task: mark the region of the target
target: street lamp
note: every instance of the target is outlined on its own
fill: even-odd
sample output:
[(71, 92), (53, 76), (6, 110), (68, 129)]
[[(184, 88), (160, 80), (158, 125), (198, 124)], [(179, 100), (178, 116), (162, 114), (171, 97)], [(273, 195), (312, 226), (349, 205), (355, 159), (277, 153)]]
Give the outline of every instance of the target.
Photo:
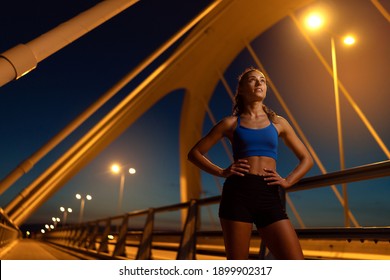
[[(342, 128), (340, 108), (340, 101), (339, 92), (338, 77), (336, 55), (336, 50), (334, 37), (331, 33), (331, 53), (332, 61), (333, 81), (334, 91), (335, 97), (336, 115), (337, 125), (338, 139), (339, 149), (340, 165), (341, 171), (345, 169), (344, 153)], [(323, 26), (324, 22), (320, 14), (312, 14), (306, 18), (306, 24), (309, 29), (317, 29)], [(345, 226), (349, 227), (350, 225), (348, 209), (349, 209), (348, 203), (347, 186), (344, 182), (342, 185), (343, 192), (344, 208), (344, 212)], [(348, 35), (343, 38), (343, 42), (347, 45), (351, 45), (355, 43), (355, 39), (352, 35)]]
[(73, 210), (70, 208), (66, 208), (61, 206), (60, 209), (61, 212), (63, 212), (63, 225), (65, 225), (66, 224), (67, 216), (68, 213), (72, 213)]
[(306, 20), (306, 24), (309, 29), (317, 29), (323, 26), (324, 22), (323, 17), (316, 13), (312, 13), (314, 14), (309, 15)]
[(60, 221), (60, 218), (56, 217), (52, 217), (52, 221), (54, 222), (54, 227), (57, 227), (57, 223), (61, 222)]
[(92, 196), (90, 195), (86, 195), (85, 197), (81, 197), (83, 196), (79, 194), (76, 194), (76, 198), (80, 200), (81, 200), (80, 210), (79, 219), (79, 223), (81, 223), (83, 218), (83, 214), (85, 205), (85, 199), (90, 200), (92, 199)]
[[(125, 178), (125, 174), (122, 169), (122, 167), (118, 164), (113, 164), (111, 167), (111, 171), (115, 174), (119, 174), (121, 175), (120, 182), (119, 194), (118, 209), (118, 210), (119, 215), (122, 211), (122, 205), (124, 188)], [(132, 175), (136, 173), (136, 170), (133, 168), (129, 168), (128, 172)]]

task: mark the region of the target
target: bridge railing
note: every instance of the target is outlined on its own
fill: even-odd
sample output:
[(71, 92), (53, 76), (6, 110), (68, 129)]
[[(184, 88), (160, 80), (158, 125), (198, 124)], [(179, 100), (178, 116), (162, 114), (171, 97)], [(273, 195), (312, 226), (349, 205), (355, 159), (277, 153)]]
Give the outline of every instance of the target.
[[(126, 213), (123, 215), (62, 227), (38, 236), (46, 241), (94, 255), (99, 258), (116, 259), (156, 259), (158, 251), (164, 251), (166, 258), (175, 259), (195, 259), (202, 254), (209, 256), (224, 257), (224, 250), (221, 231), (200, 231), (200, 207), (217, 204), (220, 199), (220, 195), (209, 198), (194, 200), (184, 203)], [(350, 169), (303, 179), (297, 184), (286, 191), (289, 192), (300, 191), (328, 186), (334, 184), (347, 183), (389, 176), (390, 172), (390, 160)], [(349, 242), (353, 240), (363, 241), (368, 240), (376, 242), (381, 241), (390, 242), (390, 227), (366, 227), (342, 228), (320, 228), (296, 229), (300, 239), (314, 239), (345, 240)], [(155, 228), (155, 216), (158, 214), (186, 210), (187, 217), (183, 226), (178, 230), (163, 230)], [(267, 258), (265, 246), (259, 240), (250, 254), (250, 259)], [(128, 226), (130, 221), (138, 217), (144, 217), (143, 225), (138, 228)]]
[(7, 245), (13, 241), (16, 240), (22, 236), (22, 233), (17, 225), (14, 224), (4, 212), (4, 211), (1, 207), (0, 210), (0, 248), (1, 248)]

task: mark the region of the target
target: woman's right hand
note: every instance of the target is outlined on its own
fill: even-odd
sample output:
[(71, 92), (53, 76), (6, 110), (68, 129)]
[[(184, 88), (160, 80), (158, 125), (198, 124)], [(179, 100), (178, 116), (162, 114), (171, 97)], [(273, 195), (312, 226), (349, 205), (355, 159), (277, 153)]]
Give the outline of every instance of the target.
[(226, 178), (232, 175), (245, 176), (245, 174), (249, 172), (250, 166), (248, 163), (248, 160), (244, 159), (240, 159), (236, 161), (227, 168), (223, 170), (222, 176)]

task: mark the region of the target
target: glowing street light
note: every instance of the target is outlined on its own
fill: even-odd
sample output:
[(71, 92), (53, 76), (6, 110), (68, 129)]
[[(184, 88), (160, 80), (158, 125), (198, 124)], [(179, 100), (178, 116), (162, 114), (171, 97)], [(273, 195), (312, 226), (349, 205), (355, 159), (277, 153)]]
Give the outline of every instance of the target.
[(66, 224), (67, 216), (68, 213), (72, 213), (73, 210), (70, 208), (66, 208), (61, 206), (60, 209), (61, 212), (63, 212), (63, 225), (65, 225)]
[(45, 224), (45, 228), (49, 231), (54, 229), (55, 228), (54, 225), (50, 224), (49, 226), (49, 224)]
[[(342, 130), (341, 119), (339, 93), (338, 76), (337, 69), (336, 54), (335, 41), (333, 36), (331, 34), (331, 53), (332, 61), (333, 79), (335, 99), (336, 111), (337, 126), (338, 136), (339, 149), (340, 163), (341, 170), (345, 169), (344, 153), (343, 142)], [(309, 29), (318, 29), (324, 25), (324, 21), (320, 14), (312, 14), (306, 18), (306, 24)], [(345, 183), (343, 183), (342, 186), (343, 191), (344, 207), (345, 226), (349, 227), (350, 225), (348, 209), (349, 209), (348, 202), (347, 187)], [(343, 38), (343, 42), (347, 45), (351, 45), (355, 43), (355, 39), (352, 35), (348, 35)]]
[(83, 215), (85, 204), (85, 199), (87, 200), (91, 200), (92, 198), (91, 194), (90, 196), (89, 194), (84, 197), (81, 196), (83, 195), (77, 194), (76, 193), (76, 198), (80, 200), (81, 200), (80, 210), (79, 219), (79, 223), (81, 223), (83, 219)]
[(117, 164), (113, 164), (111, 167), (111, 171), (116, 174), (117, 174), (121, 171), (121, 167)]
[[(122, 205), (124, 188), (125, 178), (125, 174), (122, 169), (122, 167), (118, 164), (113, 164), (111, 167), (111, 171), (115, 174), (119, 174), (121, 175), (120, 182), (119, 194), (118, 207), (118, 213), (120, 214), (122, 211)], [(132, 175), (136, 173), (136, 170), (133, 168), (129, 168), (128, 172)]]
[(323, 18), (318, 14), (311, 14), (311, 15), (307, 17), (306, 22), (306, 26), (310, 29), (317, 29), (323, 26), (324, 22)]
[(356, 41), (356, 40), (352, 35), (349, 35), (345, 36), (343, 42), (345, 43), (343, 44), (349, 45), (353, 45)]
[(54, 222), (54, 227), (55, 227), (58, 225), (56, 224), (60, 222), (60, 218), (56, 217), (52, 217), (52, 221)]

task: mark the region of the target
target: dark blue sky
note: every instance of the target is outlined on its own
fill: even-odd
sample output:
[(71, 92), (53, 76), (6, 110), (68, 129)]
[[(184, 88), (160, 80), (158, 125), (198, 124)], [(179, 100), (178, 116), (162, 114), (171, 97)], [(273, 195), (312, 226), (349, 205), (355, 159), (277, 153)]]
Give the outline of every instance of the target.
[[(44, 144), (177, 31), (212, 1), (143, 0), (132, 7), (40, 63), (37, 69), (27, 75), (0, 88), (0, 177), (2, 178)], [(117, 162), (137, 169), (136, 175), (126, 178), (123, 208), (128, 211), (166, 205), (179, 202), (178, 128), (183, 92), (174, 92), (162, 100), (144, 115), (31, 216), (28, 222), (48, 222), (52, 216), (61, 216), (59, 206), (73, 207), (74, 213), (67, 218), (75, 223), (78, 219), (79, 203), (74, 197), (75, 193), (91, 194), (94, 198), (86, 203), (84, 220), (91, 220), (116, 214), (118, 197), (119, 178), (109, 172), (110, 163)], [(317, 59), (290, 18), (286, 18), (250, 43), (329, 173), (340, 169), (338, 152), (332, 79)], [(345, 0), (341, 1), (325, 1), (333, 14), (332, 33), (352, 31), (358, 35), (357, 45), (347, 49), (337, 44), (339, 78), (370, 121), (386, 145), (390, 146), (390, 134), (387, 121), (390, 116), (388, 106), (390, 59), (388, 52), (390, 48), (389, 23), (368, 0)], [(95, 1), (56, 1), (39, 0), (3, 4), (0, 13), (0, 53), (20, 43), (26, 43), (99, 2)], [(390, 225), (390, 207), (386, 198), (390, 196), (389, 178), (349, 184), (350, 206), (360, 225)], [(387, 159), (346, 100), (341, 98), (346, 164), (348, 168), (385, 160)], [(174, 50), (170, 49), (158, 62), (148, 68), (81, 127), (50, 153), (0, 197), (0, 206), (4, 207), (12, 198), (30, 183), (76, 141), (94, 124)], [(290, 195), (306, 226), (342, 226), (343, 219), (340, 205), (328, 187)], [(223, 86), (219, 83), (209, 104), (217, 120), (231, 113), (231, 103)], [(256, 64), (244, 49), (224, 74), (231, 88), (235, 88), (236, 77), (245, 67)], [(325, 33), (310, 36), (330, 64), (330, 37)], [(282, 144), (279, 168), (281, 175), (287, 175), (296, 162), (290, 160), (291, 155)], [(205, 196), (218, 195), (220, 191), (211, 175), (203, 174)], [(209, 155), (222, 166), (230, 163), (221, 146), (217, 146)], [(287, 116), (270, 89), (266, 103), (280, 114)], [(212, 124), (206, 116), (204, 131), (208, 131)], [(317, 175), (321, 172), (316, 165), (308, 175)], [(214, 207), (211, 214), (217, 219)], [(295, 12), (298, 17), (303, 10)]]

